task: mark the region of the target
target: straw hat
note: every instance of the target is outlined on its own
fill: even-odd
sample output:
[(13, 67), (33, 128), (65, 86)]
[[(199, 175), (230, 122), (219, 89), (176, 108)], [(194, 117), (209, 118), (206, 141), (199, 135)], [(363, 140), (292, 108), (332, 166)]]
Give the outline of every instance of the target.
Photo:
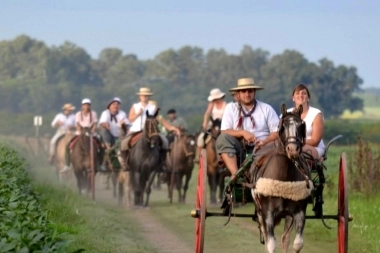
[(71, 103), (67, 103), (62, 106), (62, 110), (75, 110), (75, 105), (74, 107)]
[(85, 104), (91, 104), (91, 100), (87, 98), (84, 98), (82, 101), (82, 105)]
[(228, 90), (231, 91), (235, 91), (247, 89), (251, 89), (260, 90), (264, 89), (263, 87), (255, 85), (254, 80), (253, 78), (241, 78), (243, 79), (238, 79), (237, 86)]
[(108, 110), (110, 106), (113, 102), (119, 102), (117, 103), (121, 104), (121, 99), (119, 97), (115, 97), (108, 103), (107, 108)]
[(154, 94), (150, 91), (150, 88), (145, 87), (141, 87), (138, 93), (135, 94), (140, 95), (146, 95), (150, 96)]
[(214, 90), (213, 88), (210, 92), (210, 96), (209, 94), (208, 101), (210, 102), (216, 99), (219, 99), (224, 97), (225, 96), (225, 92), (224, 94), (220, 89), (216, 88)]

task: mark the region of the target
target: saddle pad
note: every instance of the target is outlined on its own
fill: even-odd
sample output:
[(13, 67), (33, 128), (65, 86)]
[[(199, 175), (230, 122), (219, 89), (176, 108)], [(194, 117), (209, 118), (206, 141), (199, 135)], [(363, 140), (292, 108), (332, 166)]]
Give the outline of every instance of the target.
[(132, 148), (142, 136), (143, 133), (142, 132), (138, 132), (134, 134), (133, 134), (131, 138), (130, 139), (128, 144), (130, 148)]

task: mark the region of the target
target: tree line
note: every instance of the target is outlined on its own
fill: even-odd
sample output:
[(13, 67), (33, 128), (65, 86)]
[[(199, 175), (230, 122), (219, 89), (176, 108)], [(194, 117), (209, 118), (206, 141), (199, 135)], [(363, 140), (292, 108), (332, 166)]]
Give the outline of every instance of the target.
[(49, 115), (48, 119), (58, 112), (63, 104), (70, 102), (79, 107), (82, 98), (87, 97), (92, 99), (94, 109), (99, 112), (105, 109), (108, 100), (117, 95), (124, 101), (123, 109), (128, 111), (131, 104), (137, 101), (136, 92), (143, 86), (150, 87), (155, 94), (152, 99), (156, 100), (165, 113), (168, 108), (176, 108), (194, 130), (199, 128), (203, 114), (207, 104), (207, 97), (212, 88), (219, 88), (226, 93), (230, 87), (236, 86), (237, 79), (244, 77), (253, 77), (258, 85), (264, 86), (265, 90), (257, 93), (258, 99), (270, 104), (278, 111), (282, 103), (292, 106), (291, 93), (294, 86), (299, 83), (304, 83), (310, 88), (312, 105), (321, 109), (326, 118), (337, 118), (345, 109), (356, 110), (363, 110), (363, 100), (352, 95), (359, 90), (363, 82), (354, 66), (336, 65), (329, 59), (323, 58), (316, 62), (309, 62), (302, 53), (295, 50), (285, 50), (282, 54), (273, 55), (262, 49), (255, 49), (248, 45), (243, 46), (239, 54), (229, 54), (223, 49), (212, 49), (205, 51), (200, 47), (185, 46), (177, 50), (169, 49), (159, 53), (152, 59), (142, 60), (133, 54), (124, 54), (122, 50), (117, 48), (106, 48), (101, 51), (97, 59), (92, 58), (85, 49), (67, 41), (58, 46), (48, 46), (43, 42), (25, 35), (21, 35), (12, 40), (0, 41), (0, 115)]

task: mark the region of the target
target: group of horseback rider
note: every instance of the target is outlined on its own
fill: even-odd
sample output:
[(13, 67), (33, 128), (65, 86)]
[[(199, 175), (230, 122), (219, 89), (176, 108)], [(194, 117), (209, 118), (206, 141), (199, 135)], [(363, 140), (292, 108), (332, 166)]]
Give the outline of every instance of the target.
[[(75, 130), (75, 135), (78, 136), (84, 127), (91, 127), (91, 131), (95, 140), (100, 144), (98, 149), (99, 163), (99, 168), (102, 172), (108, 170), (103, 163), (105, 154), (121, 139), (120, 146), (122, 156), (124, 161), (122, 165), (126, 171), (127, 168), (126, 160), (128, 155), (130, 138), (136, 133), (141, 131), (146, 119), (146, 111), (152, 116), (159, 109), (155, 101), (148, 100), (153, 94), (149, 88), (142, 87), (137, 94), (139, 97), (140, 102), (133, 104), (128, 115), (120, 109), (121, 101), (119, 97), (115, 97), (107, 104), (107, 109), (103, 111), (98, 122), (97, 113), (91, 109), (91, 100), (87, 98), (82, 100), (82, 109), (75, 114), (71, 113), (76, 109), (72, 104), (65, 104), (62, 108), (63, 112), (56, 115), (51, 125), (58, 130), (51, 140), (48, 160), (51, 164), (54, 158), (57, 140), (68, 131)], [(156, 117), (163, 129), (169, 133), (169, 137), (173, 133), (178, 136), (181, 134), (181, 130), (185, 130), (187, 126), (186, 122), (181, 118), (176, 116), (176, 112), (173, 108), (168, 111), (169, 122), (160, 115)], [(166, 168), (165, 160), (169, 145), (166, 135), (162, 134), (160, 136), (162, 141), (161, 150), (162, 162), (161, 167), (164, 171)], [(61, 173), (70, 170), (70, 148), (74, 145), (77, 138), (75, 136), (66, 147), (65, 167), (61, 169)]]
[[(269, 105), (256, 99), (256, 92), (264, 88), (256, 85), (253, 78), (242, 78), (237, 81), (237, 86), (231, 88), (230, 91), (234, 101), (229, 103), (224, 100), (225, 94), (219, 89), (212, 89), (208, 98), (209, 103), (203, 117), (202, 131), (197, 140), (198, 154), (205, 144), (205, 134), (210, 127), (210, 119), (221, 119), (221, 133), (216, 141), (216, 149), (232, 176), (230, 180), (234, 180), (238, 168), (237, 157), (243, 148), (255, 146), (254, 161), (265, 154), (273, 148), (274, 142), (278, 136), (279, 117), (273, 108)], [(93, 127), (93, 132), (95, 137), (103, 140), (106, 150), (112, 147), (118, 139), (122, 137), (120, 148), (124, 160), (128, 156), (130, 139), (136, 133), (142, 131), (146, 118), (146, 112), (153, 116), (158, 109), (156, 102), (148, 99), (153, 95), (149, 88), (142, 87), (137, 94), (139, 98), (139, 102), (132, 105), (128, 115), (120, 109), (121, 102), (119, 98), (114, 98), (109, 102), (106, 110), (102, 113), (98, 124), (97, 113), (91, 110), (91, 101), (83, 98), (82, 109), (74, 116), (71, 112), (76, 108), (70, 104), (66, 104), (62, 107), (63, 113), (57, 114), (51, 125), (58, 128), (56, 135), (52, 138), (50, 148), (50, 159), (53, 158), (56, 140), (68, 130), (75, 129), (77, 135), (82, 127)], [(295, 110), (302, 105), (303, 109), (301, 117), (306, 125), (306, 142), (303, 148), (303, 152), (307, 152), (316, 159), (320, 159), (324, 155), (325, 147), (322, 139), (324, 127), (323, 115), (321, 111), (309, 105), (310, 93), (307, 87), (303, 84), (297, 84), (294, 89), (292, 95), (294, 106), (289, 111)], [(177, 118), (175, 109), (170, 109), (168, 113), (168, 121), (160, 115), (156, 118), (162, 126), (162, 132), (160, 136), (162, 140), (161, 154), (162, 158), (161, 168), (165, 170), (166, 155), (169, 148), (168, 138), (163, 134), (166, 130), (169, 134), (169, 139), (173, 139), (173, 133), (179, 136), (182, 130), (187, 128), (186, 122), (181, 118)], [(63, 171), (68, 170), (70, 161), (69, 157), (70, 153), (67, 149), (66, 165)], [(99, 155), (104, 156), (104, 150), (100, 150)], [(95, 132), (99, 126), (99, 137)], [(198, 155), (194, 160), (198, 162)], [(100, 170), (105, 170), (103, 165)], [(126, 161), (123, 165), (126, 169)]]

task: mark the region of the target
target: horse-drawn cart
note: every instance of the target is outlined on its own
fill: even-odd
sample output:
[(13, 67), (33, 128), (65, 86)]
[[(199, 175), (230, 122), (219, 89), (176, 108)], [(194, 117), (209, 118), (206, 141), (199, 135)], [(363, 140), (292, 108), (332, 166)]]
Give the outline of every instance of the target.
[[(222, 207), (223, 212), (208, 212), (206, 203), (207, 181), (207, 170), (206, 153), (204, 149), (200, 154), (195, 209), (191, 211), (191, 216), (196, 219), (196, 244), (195, 253), (203, 253), (205, 233), (205, 225), (207, 217), (218, 216), (230, 217), (249, 218), (256, 222), (259, 222), (257, 213), (251, 214), (232, 213), (232, 205), (236, 203), (242, 202), (252, 201), (251, 190), (239, 184), (239, 181), (226, 186), (226, 197), (225, 202)], [(312, 202), (314, 207), (314, 215), (306, 215), (305, 219), (320, 219), (326, 227), (328, 227), (323, 220), (330, 219), (337, 220), (338, 226), (338, 253), (346, 253), (348, 250), (348, 222), (352, 220), (348, 212), (348, 196), (347, 173), (347, 168), (346, 153), (340, 154), (338, 192), (338, 202), (337, 213), (332, 215), (324, 215), (322, 207), (323, 201), (323, 196), (322, 196), (325, 179), (323, 173), (323, 169), (318, 171), (312, 169), (312, 175), (311, 179), (314, 186), (314, 190), (309, 198), (309, 203)], [(251, 157), (247, 155), (238, 172), (243, 172), (249, 170)], [(332, 142), (342, 136), (337, 136), (328, 143), (326, 151)], [(260, 230), (260, 242), (264, 243), (263, 235)], [(323, 164), (319, 165), (324, 168)], [(318, 203), (317, 198), (320, 198)], [(226, 206), (226, 200), (228, 200)]]

